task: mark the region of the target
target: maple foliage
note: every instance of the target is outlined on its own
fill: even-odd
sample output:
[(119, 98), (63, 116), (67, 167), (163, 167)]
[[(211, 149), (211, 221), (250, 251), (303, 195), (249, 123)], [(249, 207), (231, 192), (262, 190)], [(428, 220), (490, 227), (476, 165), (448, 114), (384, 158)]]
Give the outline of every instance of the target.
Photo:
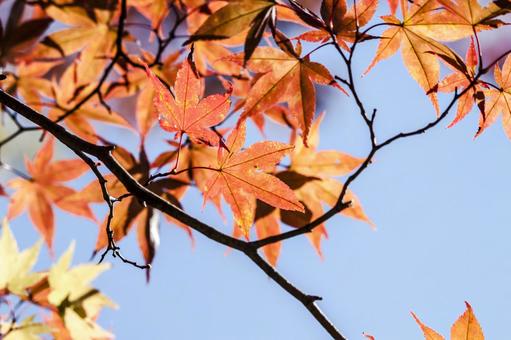
[(154, 73), (152, 73), (146, 65), (149, 78), (150, 77), (156, 93), (154, 100), (155, 106), (159, 114), (159, 118), (160, 126), (165, 130), (172, 132), (177, 132), (176, 138), (180, 138), (185, 132), (192, 141), (205, 143), (211, 145), (217, 145), (220, 137), (208, 128), (219, 123), (225, 118), (230, 106), (229, 93), (222, 95), (212, 95), (202, 99), (200, 98), (204, 89), (203, 81), (195, 75), (189, 62), (185, 61), (177, 74), (176, 82), (174, 87), (175, 91), (175, 99), (159, 80)]
[(101, 328), (95, 321), (100, 311), (105, 307), (115, 308), (117, 306), (108, 298), (90, 286), (90, 282), (102, 272), (110, 267), (106, 264), (83, 264), (70, 268), (74, 247), (73, 243), (68, 249), (48, 271), (32, 271), (39, 256), (42, 241), (38, 242), (28, 249), (20, 252), (16, 241), (5, 218), (1, 229), (0, 244), (0, 297), (3, 303), (9, 304), (17, 300), (18, 306), (29, 304), (41, 310), (45, 310), (50, 313), (50, 318), (42, 319), (35, 314), (20, 320), (15, 309), (0, 317), (0, 331), (2, 338), (11, 340), (18, 339), (43, 339), (42, 335), (50, 334), (59, 339), (83, 339), (112, 338), (112, 334)]
[[(455, 322), (451, 328), (450, 340), (485, 340), (482, 329), (476, 317), (470, 304), (466, 302), (466, 310)], [(412, 315), (420, 327), (426, 340), (443, 340), (444, 337), (420, 321), (416, 315), (413, 312)]]
[(16, 190), (11, 199), (8, 211), (8, 217), (12, 219), (27, 209), (34, 225), (44, 238), (47, 245), (51, 248), (54, 234), (54, 215), (52, 205), (54, 204), (60, 208), (74, 214), (95, 220), (87, 200), (76, 200), (70, 201), (66, 198), (75, 193), (75, 190), (61, 184), (79, 177), (89, 169), (82, 160), (77, 159), (56, 161), (52, 162), (54, 151), (54, 138), (49, 138), (39, 150), (32, 161), (27, 160), (26, 165), (29, 176), (28, 178), (17, 178), (9, 182), (9, 186)]
[(292, 147), (287, 144), (275, 142), (261, 142), (253, 145), (244, 151), (239, 151), (244, 146), (246, 131), (244, 122), (231, 133), (226, 142), (226, 149), (220, 149), (217, 166), (210, 167), (213, 174), (205, 185), (205, 199), (215, 196), (221, 193), (232, 209), (235, 221), (242, 229), (247, 236), (254, 219), (256, 198), (278, 208), (303, 212), (303, 206), (296, 198), (292, 190), (276, 177), (266, 174), (265, 170), (271, 170)]
[(485, 91), (485, 96), (488, 98), (485, 102), (485, 116), (480, 125), (480, 132), (485, 129), (495, 121), (499, 114), (502, 114), (502, 121), (504, 130), (509, 138), (511, 138), (511, 59), (508, 55), (501, 70), (498, 65), (495, 66), (494, 73), (495, 80), (497, 87), (489, 89)]
[[(472, 112), (480, 116), (476, 137), (501, 117), (506, 135), (511, 139), (511, 50), (492, 60), (487, 59), (480, 40), (482, 31), (489, 34), (508, 24), (509, 0), (387, 0), (325, 0), (314, 2), (259, 0), (208, 1), (204, 0), (86, 0), (0, 0), (0, 67), (0, 104), (10, 133), (0, 141), (0, 150), (31, 131), (41, 132), (35, 157), (24, 155), (25, 164), (8, 164), (0, 157), (0, 167), (13, 177), (0, 185), (0, 195), (8, 204), (7, 217), (10, 221), (25, 212), (51, 253), (56, 233), (54, 207), (89, 220), (99, 227), (93, 253), (103, 262), (109, 253), (127, 263), (146, 270), (147, 280), (158, 251), (162, 221), (184, 230), (193, 242), (194, 232), (245, 254), (276, 283), (302, 303), (333, 338), (346, 339), (315, 304), (320, 298), (302, 292), (276, 270), (286, 240), (306, 234), (319, 257), (326, 256), (323, 247), (333, 216), (342, 215), (374, 228), (370, 207), (364, 207), (351, 185), (374, 163), (380, 150), (400, 140), (421, 134), (445, 121), (452, 107), (458, 107), (449, 127), (454, 126)], [(57, 339), (87, 339), (112, 337), (94, 321), (101, 308), (114, 304), (90, 286), (90, 281), (109, 267), (105, 264), (70, 267), (73, 246), (47, 271), (33, 272), (41, 244), (20, 253), (8, 226), (4, 224), (0, 247), (0, 298), (8, 295), (50, 311), (51, 316), (43, 322), (36, 316), (7, 325), (0, 319), (0, 338), (38, 338), (40, 333), (50, 333)], [(432, 121), (421, 127), (383, 139), (376, 123), (377, 108), (369, 108), (357, 86), (361, 75), (370, 80), (371, 71), (399, 52), (406, 70), (433, 104)], [(352, 114), (343, 110), (319, 113), (326, 88), (338, 102), (352, 101), (369, 135), (369, 151), (361, 157), (336, 149), (325, 150), (319, 139), (328, 117)], [(191, 216), (187, 199), (192, 191), (202, 195), (203, 205), (211, 203), (233, 231), (201, 221), (205, 215)], [(452, 327), (451, 339), (483, 339), (482, 332), (468, 303), (467, 310)], [(120, 250), (134, 229), (142, 264)], [(359, 74), (355, 60), (361, 45), (372, 51), (365, 72)], [(77, 156), (71, 159), (55, 160), (56, 139)], [(414, 316), (427, 339), (444, 339)], [(92, 203), (108, 208), (105, 217), (97, 220)], [(328, 60), (320, 57), (322, 51), (329, 51)], [(460, 46), (469, 47), (461, 54)]]

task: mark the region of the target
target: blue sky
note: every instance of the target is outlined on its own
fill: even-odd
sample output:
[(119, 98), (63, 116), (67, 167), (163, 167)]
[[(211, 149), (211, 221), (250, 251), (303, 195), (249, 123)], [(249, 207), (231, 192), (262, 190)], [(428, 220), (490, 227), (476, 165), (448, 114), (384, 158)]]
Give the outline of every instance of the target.
[[(367, 225), (338, 216), (328, 222), (329, 239), (323, 245), (324, 259), (320, 260), (304, 236), (286, 241), (278, 265), (280, 271), (305, 292), (324, 297), (319, 305), (349, 339), (362, 339), (362, 331), (372, 334), (379, 340), (422, 339), (420, 330), (409, 314), (412, 310), (427, 324), (448, 337), (450, 326), (464, 310), (464, 300), (471, 303), (488, 340), (507, 339), (508, 325), (511, 321), (511, 259), (509, 211), (511, 184), (507, 176), (511, 173), (511, 143), (504, 135), (499, 121), (479, 138), (473, 139), (477, 124), (477, 112), (473, 113), (452, 129), (445, 128), (453, 116), (427, 134), (398, 142), (377, 154), (374, 162), (352, 186), (378, 230), (373, 232)], [(145, 273), (114, 260), (113, 268), (95, 281), (98, 287), (120, 305), (120, 309), (102, 313), (101, 324), (123, 339), (328, 339), (327, 335), (305, 309), (241, 254), (232, 252), (227, 255), (225, 248), (195, 233), (196, 245), (193, 250), (187, 237), (181, 230), (166, 224), (161, 227), (161, 244), (155, 260), (150, 284), (145, 284)], [(369, 108), (378, 107), (377, 130), (381, 140), (397, 132), (411, 130), (436, 117), (430, 102), (404, 69), (399, 55), (381, 63), (366, 77), (356, 77), (362, 98)], [(366, 132), (351, 99), (338, 94), (335, 90), (323, 88), (319, 92), (323, 98), (317, 109), (327, 111), (321, 131), (322, 149), (337, 149), (362, 157), (370, 150)], [(89, 222), (59, 213), (57, 218), (56, 253), (61, 254), (73, 238), (77, 240), (76, 262), (87, 261), (95, 243), (97, 227)], [(190, 192), (185, 199), (186, 211), (230, 233), (230, 218), (225, 224), (210, 205), (202, 212), (202, 197), (196, 192)], [(30, 245), (38, 237), (24, 215), (12, 222), (14, 232), (22, 245)], [(377, 45), (372, 41), (357, 52), (356, 74), (360, 75), (368, 64)], [(341, 74), (340, 61), (332, 50), (316, 53), (313, 60), (326, 62), (334, 73)], [(133, 236), (120, 243), (124, 253), (130, 257), (139, 257)], [(119, 130), (122, 138), (130, 138), (134, 146), (133, 136)], [(501, 34), (501, 42), (509, 44), (509, 35)], [(46, 253), (39, 265), (44, 267), (49, 259)], [(269, 127), (268, 137), (279, 128)], [(466, 46), (457, 44), (463, 55)], [(104, 209), (99, 208), (97, 216), (102, 216)], [(156, 154), (160, 145), (149, 151)], [(62, 157), (69, 156), (61, 147)]]

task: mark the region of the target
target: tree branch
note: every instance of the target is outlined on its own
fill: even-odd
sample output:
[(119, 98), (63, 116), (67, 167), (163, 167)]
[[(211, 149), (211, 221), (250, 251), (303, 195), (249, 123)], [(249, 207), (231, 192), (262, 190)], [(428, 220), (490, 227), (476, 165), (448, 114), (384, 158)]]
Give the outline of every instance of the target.
[(80, 156), (85, 153), (95, 157), (102, 162), (125, 187), (132, 194), (149, 206), (165, 213), (202, 234), (215, 242), (228, 246), (244, 253), (262, 270), (274, 281), (286, 291), (305, 306), (313, 316), (334, 339), (347, 340), (327, 318), (316, 305), (314, 301), (321, 300), (318, 296), (307, 295), (293, 285), (281, 275), (266, 261), (257, 253), (258, 249), (251, 243), (234, 238), (219, 231), (205, 223), (189, 215), (146, 188), (132, 177), (118, 162), (112, 155), (112, 147), (92, 144), (70, 133), (63, 127), (37, 112), (2, 90), (0, 90), (0, 102), (11, 109), (53, 135), (61, 142)]

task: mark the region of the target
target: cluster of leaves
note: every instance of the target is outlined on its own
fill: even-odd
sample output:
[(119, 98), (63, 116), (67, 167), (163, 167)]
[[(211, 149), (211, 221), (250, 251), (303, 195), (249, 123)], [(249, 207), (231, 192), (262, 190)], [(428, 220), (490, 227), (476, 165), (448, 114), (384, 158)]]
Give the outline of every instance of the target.
[[(47, 111), (48, 117), (57, 121), (62, 120), (68, 129), (87, 141), (110, 143), (97, 134), (91, 120), (115, 124), (137, 132), (140, 138), (139, 159), (119, 145), (113, 154), (131, 175), (154, 192), (181, 208), (180, 200), (190, 186), (194, 185), (203, 193), (205, 201), (212, 201), (222, 214), (221, 197), (225, 199), (233, 212), (235, 233), (249, 238), (251, 226), (256, 225), (257, 237), (262, 238), (281, 232), (280, 221), (294, 227), (300, 227), (323, 214), (323, 202), (333, 207), (343, 185), (333, 178), (351, 173), (364, 160), (336, 151), (317, 151), (319, 135), (319, 117), (311, 131), (316, 105), (314, 83), (336, 87), (344, 92), (324, 66), (310, 60), (310, 54), (301, 57), (301, 43), (294, 44), (275, 28), (275, 11), (280, 10), (282, 19), (305, 25), (292, 9), (269, 1), (234, 1), (221, 8), (221, 3), (190, 4), (182, 8), (194, 48), (183, 61), (179, 61), (180, 52), (166, 55), (161, 65), (148, 50), (139, 51), (141, 60), (131, 55), (123, 62), (114, 64), (117, 77), (107, 81), (97, 78), (115, 52), (115, 20), (120, 14), (117, 6), (101, 2), (87, 4), (58, 2), (33, 5), (32, 13), (42, 13), (48, 22), (54, 20), (71, 26), (39, 38), (43, 32), (32, 31), (31, 49), (15, 59), (15, 67), (2, 84), (7, 91), (18, 94), (29, 104)], [(27, 176), (9, 181), (8, 186), (15, 190), (10, 201), (8, 216), (13, 219), (25, 209), (51, 249), (54, 234), (53, 205), (71, 213), (97, 221), (88, 204), (104, 201), (101, 187), (97, 180), (78, 192), (61, 184), (85, 173), (89, 167), (78, 159), (52, 162), (54, 140), (48, 139), (31, 162), (26, 162)], [(109, 174), (107, 188), (110, 196), (122, 198), (115, 208), (113, 219), (101, 221), (96, 251), (108, 246), (107, 221), (117, 242), (127, 235), (133, 225), (137, 225), (139, 245), (146, 263), (152, 263), (158, 240), (158, 214), (128, 194), (123, 185)], [(290, 144), (275, 142), (259, 142), (244, 150), (246, 119), (251, 118), (262, 132), (266, 116), (288, 127), (292, 131)], [(172, 134), (175, 140), (169, 142), (170, 149), (150, 161), (145, 153), (145, 139), (158, 119), (161, 127)], [(272, 18), (272, 31), (283, 40), (277, 47), (257, 47), (262, 36), (251, 36), (255, 31), (262, 32), (269, 19), (259, 20), (262, 16)], [(134, 95), (137, 101), (134, 117), (116, 112), (105, 102)], [(226, 93), (203, 97), (206, 76), (216, 76)], [(352, 207), (342, 213), (370, 223), (354, 195), (349, 193)], [(321, 238), (328, 234), (322, 224), (309, 235), (319, 254)], [(215, 129), (238, 111), (243, 111), (228, 137), (226, 128)], [(24, 1), (15, 1), (10, 14), (21, 18), (25, 7)], [(229, 38), (229, 46), (236, 47), (245, 42), (245, 53), (233, 54), (220, 39)], [(134, 1), (132, 5), (141, 14), (152, 19), (148, 5)], [(272, 264), (276, 264), (280, 244), (265, 249)], [(166, 177), (154, 179), (150, 176), (169, 164), (171, 168)], [(138, 38), (125, 30), (125, 41)], [(281, 161), (288, 155), (292, 162), (285, 166)], [(7, 49), (2, 62), (12, 60)], [(171, 220), (192, 235), (188, 227)], [(96, 90), (98, 98), (88, 98)], [(231, 108), (232, 97), (236, 97), (236, 104)], [(370, 11), (374, 12), (376, 2), (372, 2)], [(172, 93), (166, 84), (173, 84)]]
[[(377, 64), (401, 51), (405, 67), (429, 97), (439, 117), (434, 127), (449, 111), (440, 112), (438, 93), (453, 93), (458, 103), (457, 114), (451, 126), (460, 121), (477, 105), (480, 116), (478, 135), (502, 115), (505, 129), (511, 139), (511, 56), (502, 65), (484, 63), (477, 33), (505, 25), (501, 17), (511, 11), (511, 3), (506, 0), (491, 1), (483, 7), (477, 0), (388, 0), (390, 13), (379, 20), (374, 17), (379, 4), (377, 0), (357, 0), (348, 6), (345, 0), (322, 0), (318, 14), (295, 1), (253, 0), (210, 1), (198, 0), (165, 1), (125, 0), (82, 1), (74, 0), (13, 0), (5, 30), (0, 21), (0, 65), (6, 65), (5, 79), (0, 84), (4, 90), (17, 96), (85, 141), (105, 145), (124, 143), (98, 133), (98, 124), (108, 123), (127, 130), (139, 141), (138, 156), (121, 146), (114, 147), (113, 156), (132, 178), (179, 209), (185, 209), (181, 202), (189, 188), (195, 188), (222, 213), (222, 197), (232, 212), (235, 237), (265, 239), (283, 233), (284, 225), (299, 229), (318, 221), (307, 234), (320, 255), (322, 239), (327, 236), (325, 205), (332, 211), (372, 224), (348, 186), (369, 164), (378, 149), (406, 135), (400, 135), (380, 144), (375, 143), (374, 117), (369, 118), (356, 90), (351, 64), (356, 46), (378, 40), (375, 56), (366, 73)], [(115, 242), (122, 240), (136, 224), (139, 246), (146, 264), (153, 262), (159, 238), (159, 213), (132, 194), (114, 174), (102, 175), (97, 164), (84, 163), (82, 159), (53, 161), (53, 139), (43, 135), (46, 140), (32, 161), (26, 161), (26, 174), (10, 181), (9, 219), (26, 210), (50, 249), (54, 235), (53, 206), (99, 223), (96, 249), (118, 250)], [(316, 85), (328, 86), (354, 98), (372, 137), (372, 150), (365, 159), (336, 150), (321, 150), (319, 144), (320, 126), (323, 115), (317, 115)], [(245, 148), (247, 124), (254, 124), (264, 136), (269, 119), (274, 122), (289, 136), (287, 142), (260, 140)], [(347, 67), (347, 79), (333, 75), (339, 72), (313, 60), (315, 51), (331, 47), (340, 63)], [(98, 178), (79, 191), (63, 185), (85, 173), (90, 167)], [(0, 143), (0, 148), (22, 133), (39, 128), (23, 126), (16, 113), (6, 110), (18, 129)], [(280, 253), (280, 241), (265, 243), (264, 253), (269, 263), (275, 267)], [(154, 147), (147, 140), (160, 137), (162, 128), (168, 137), (161, 153), (150, 158), (146, 151)], [(111, 211), (101, 222), (93, 215), (90, 203), (108, 202)], [(465, 59), (445, 43), (464, 39), (468, 46)], [(495, 83), (480, 78), (494, 65)], [(166, 216), (169, 221), (192, 235), (190, 227)], [(441, 79), (441, 62), (454, 72)], [(340, 177), (349, 175), (345, 185)]]
[[(90, 282), (109, 267), (107, 264), (82, 264), (71, 267), (74, 248), (73, 243), (53, 266), (48, 271), (32, 271), (38, 258), (42, 242), (38, 242), (28, 249), (20, 252), (16, 241), (6, 220), (4, 219), (0, 241), (0, 306), (4, 305), (5, 314), (0, 314), (0, 337), (7, 340), (26, 339), (43, 339), (43, 334), (50, 334), (56, 339), (86, 339), (111, 338), (112, 334), (101, 328), (95, 321), (102, 309), (106, 307), (115, 308), (116, 306), (111, 300), (96, 289), (90, 286)], [(44, 312), (39, 314), (25, 315), (31, 311)]]

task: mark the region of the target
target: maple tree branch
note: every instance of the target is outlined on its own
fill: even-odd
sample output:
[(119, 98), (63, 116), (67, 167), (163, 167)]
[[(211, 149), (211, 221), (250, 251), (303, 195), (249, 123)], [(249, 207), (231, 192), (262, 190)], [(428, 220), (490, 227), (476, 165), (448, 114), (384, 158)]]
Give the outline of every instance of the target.
[(119, 163), (111, 154), (112, 147), (108, 146), (101, 146), (86, 141), (68, 132), (65, 128), (49, 119), (16, 99), (2, 90), (0, 90), (0, 102), (9, 107), (45, 130), (52, 134), (60, 141), (72, 150), (86, 153), (95, 157), (103, 163), (120, 181), (131, 193), (149, 205), (167, 214), (183, 223), (192, 227), (206, 236), (220, 243), (239, 250), (243, 250), (245, 242), (222, 233), (210, 226), (192, 217), (146, 188), (132, 177)]
[(330, 320), (327, 318), (316, 304), (316, 301), (322, 300), (320, 296), (307, 295), (293, 285), (255, 251), (249, 251), (244, 253), (261, 269), (271, 278), (286, 291), (296, 299), (302, 303), (305, 307), (322, 326), (330, 335), (333, 339), (346, 340), (346, 339)]
[(97, 178), (102, 192), (103, 199), (107, 204), (109, 211), (107, 216), (107, 220), (105, 228), (105, 232), (107, 236), (108, 243), (98, 262), (101, 263), (109, 252), (112, 252), (112, 257), (118, 257), (123, 262), (131, 265), (140, 269), (149, 269), (151, 268), (150, 264), (141, 265), (134, 261), (130, 260), (123, 256), (114, 238), (114, 233), (111, 227), (111, 223), (114, 216), (114, 203), (118, 200), (111, 197), (108, 192), (107, 185), (107, 181), (98, 169), (98, 164), (96, 163), (82, 151), (78, 150), (72, 149), (78, 157), (80, 157), (90, 168)]
[(359, 41), (358, 34), (356, 39), (350, 52), (349, 57), (345, 57), (343, 52), (334, 35), (332, 34), (331, 36), (333, 44), (336, 50), (342, 57), (346, 65), (347, 69), (348, 76), (348, 80), (343, 79), (337, 76), (335, 76), (336, 79), (342, 82), (347, 86), (352, 94), (356, 104), (359, 109), (359, 112), (367, 127), (370, 135), (371, 146), (374, 147), (376, 144), (376, 138), (373, 121), (374, 121), (374, 116), (376, 111), (373, 111), (373, 115), (371, 119), (367, 116), (365, 107), (357, 91), (354, 79), (352, 66), (352, 62), (355, 49)]
[[(214, 241), (221, 244), (228, 246), (244, 253), (263, 271), (274, 281), (287, 292), (304, 305), (311, 314), (334, 339), (347, 340), (326, 317), (314, 302), (322, 298), (311, 295), (307, 295), (293, 285), (279, 273), (265, 260), (258, 253), (258, 248), (252, 243), (234, 238), (217, 230), (211, 226), (191, 216), (146, 188), (130, 175), (118, 162), (112, 155), (112, 147), (93, 144), (82, 139), (68, 132), (65, 128), (34, 110), (0, 89), (0, 102), (50, 133), (79, 156), (91, 155), (101, 161), (126, 188), (130, 193), (149, 206), (165, 213)], [(83, 158), (95, 173), (98, 178), (102, 178), (97, 165), (87, 156)], [(116, 254), (122, 261), (133, 264), (122, 257)], [(109, 197), (108, 193), (102, 195)]]
[[(350, 206), (350, 202), (343, 202), (349, 187), (364, 171), (370, 164), (375, 154), (381, 149), (389, 145), (398, 140), (422, 134), (436, 126), (445, 118), (458, 100), (462, 96), (476, 85), (480, 77), (486, 73), (500, 60), (511, 53), (510, 49), (495, 59), (492, 63), (482, 68), (467, 87), (461, 92), (456, 92), (452, 99), (442, 113), (433, 121), (417, 129), (407, 132), (402, 132), (397, 134), (378, 144), (374, 143), (370, 151), (363, 162), (354, 173), (350, 175), (344, 184), (342, 189), (334, 206), (318, 218), (303, 226), (289, 231), (250, 242), (254, 247), (259, 248), (278, 242), (293, 238), (297, 236), (310, 233), (317, 227)], [(374, 122), (376, 110), (374, 110), (372, 115), (369, 119), (369, 128), (374, 131)], [(354, 90), (355, 88), (350, 87), (350, 90)]]

